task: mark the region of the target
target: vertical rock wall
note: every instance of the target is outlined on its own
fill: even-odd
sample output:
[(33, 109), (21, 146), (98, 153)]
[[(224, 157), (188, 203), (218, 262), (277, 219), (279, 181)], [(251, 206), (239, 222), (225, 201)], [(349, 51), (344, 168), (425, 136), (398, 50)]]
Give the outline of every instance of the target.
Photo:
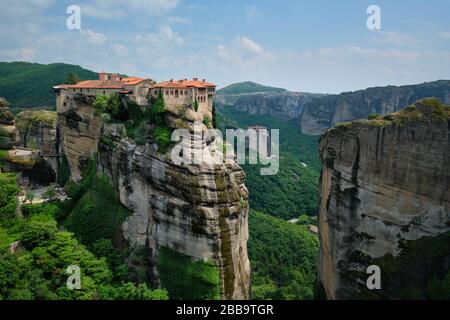
[[(366, 267), (389, 256), (392, 262), (400, 256), (411, 241), (427, 238), (432, 239), (450, 231), (450, 108), (442, 106), (435, 100), (425, 100), (394, 114), (369, 121), (357, 121), (342, 124), (327, 131), (320, 139), (320, 153), (323, 165), (320, 193), (320, 237), (321, 241), (320, 278), (328, 299), (342, 299), (360, 297), (367, 278)], [(394, 288), (396, 284), (385, 281), (377, 297), (390, 298), (399, 298)], [(442, 265), (432, 267), (445, 275), (450, 264), (450, 251), (441, 256)], [(433, 275), (424, 270), (419, 273), (417, 280), (409, 278), (409, 282), (424, 281), (424, 287)], [(407, 274), (414, 265), (396, 263), (403, 268), (402, 273)], [(439, 247), (429, 249), (439, 251)]]

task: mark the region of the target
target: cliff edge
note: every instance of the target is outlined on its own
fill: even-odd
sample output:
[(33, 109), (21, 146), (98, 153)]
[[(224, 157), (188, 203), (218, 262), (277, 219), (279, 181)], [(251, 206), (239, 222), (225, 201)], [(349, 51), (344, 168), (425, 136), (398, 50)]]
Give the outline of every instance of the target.
[[(449, 271), (450, 253), (449, 239), (450, 223), (450, 107), (442, 105), (437, 99), (424, 99), (398, 112), (368, 120), (361, 120), (340, 124), (324, 133), (320, 140), (320, 154), (323, 165), (320, 190), (320, 231), (321, 249), (319, 278), (328, 299), (371, 298), (393, 299), (400, 298), (433, 298), (444, 294), (444, 286), (450, 279)], [(369, 276), (366, 271), (369, 265), (378, 265), (381, 270), (381, 290), (367, 290), (366, 281)]]

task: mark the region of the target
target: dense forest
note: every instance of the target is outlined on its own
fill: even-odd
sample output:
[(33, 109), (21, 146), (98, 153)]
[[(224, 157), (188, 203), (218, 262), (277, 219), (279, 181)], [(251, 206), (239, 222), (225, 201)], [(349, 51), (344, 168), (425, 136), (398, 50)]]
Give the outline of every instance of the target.
[(53, 110), (55, 105), (55, 98), (52, 89), (53, 86), (66, 83), (70, 74), (76, 75), (77, 79), (98, 79), (98, 74), (92, 71), (83, 68), (79, 66), (61, 63), (48, 64), (48, 65), (24, 62), (0, 62), (0, 97), (7, 99), (13, 108), (36, 107), (45, 107)]
[(271, 299), (293, 300), (304, 299), (312, 299), (313, 295), (316, 276), (319, 245), (318, 236), (309, 232), (306, 225), (290, 223), (263, 213), (257, 212), (252, 210), (250, 214), (249, 226), (250, 238), (248, 245), (249, 253), (252, 269), (253, 298), (262, 300)]
[(245, 128), (255, 125), (263, 126), (269, 129), (279, 129), (280, 143), (280, 162), (278, 174), (271, 176), (260, 176), (260, 165), (246, 165), (242, 166), (247, 175), (246, 184), (250, 192), (250, 202), (251, 208), (285, 219), (296, 218), (303, 214), (313, 215), (317, 214), (318, 194), (318, 184), (320, 172), (320, 163), (318, 155), (318, 138), (301, 134), (295, 122), (287, 122), (271, 116), (261, 115), (250, 115), (246, 113), (237, 111), (232, 107), (220, 107), (218, 117), (221, 128), (230, 127), (236, 127)]

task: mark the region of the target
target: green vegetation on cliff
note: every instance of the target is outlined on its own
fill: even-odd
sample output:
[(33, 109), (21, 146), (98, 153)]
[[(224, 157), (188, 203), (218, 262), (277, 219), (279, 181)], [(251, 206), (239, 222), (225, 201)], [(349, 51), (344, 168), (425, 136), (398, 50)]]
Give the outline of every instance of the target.
[[(448, 262), (450, 259), (450, 231), (434, 237), (425, 237), (412, 241), (403, 241), (401, 245), (402, 250), (399, 255), (395, 257), (389, 254), (379, 258), (373, 259), (361, 253), (353, 255), (357, 262), (364, 261), (364, 264), (371, 265), (378, 265), (382, 271), (382, 290), (369, 290), (363, 285), (359, 287), (360, 292), (356, 298), (361, 299), (404, 299), (408, 300), (429, 299), (435, 300), (440, 299), (446, 300), (450, 299), (450, 268)], [(365, 279), (367, 276), (365, 273), (353, 272), (348, 273), (355, 278)]]
[(188, 256), (184, 255), (166, 247), (161, 247), (159, 253), (157, 260), (157, 266), (158, 272), (162, 286), (167, 289), (171, 298), (176, 300), (180, 299), (189, 300), (215, 300), (220, 299), (220, 277), (218, 268), (212, 262), (198, 261), (194, 261)]
[(285, 219), (296, 218), (302, 214), (315, 215), (317, 211), (318, 199), (318, 185), (321, 167), (318, 155), (318, 137), (310, 136), (301, 134), (296, 123), (291, 121), (287, 122), (272, 116), (264, 115), (250, 115), (246, 113), (237, 111), (231, 107), (224, 107), (220, 109), (220, 115), (218, 119), (218, 128), (222, 130), (231, 127), (240, 127), (244, 129), (250, 126), (259, 125), (271, 129), (279, 129), (280, 143), (280, 162), (278, 174), (271, 176), (260, 176), (260, 165), (241, 165), (247, 175), (246, 182), (250, 195), (250, 204), (251, 208)]
[(306, 226), (291, 223), (254, 211), (250, 211), (249, 228), (250, 236), (248, 244), (249, 256), (252, 267), (253, 298), (261, 300), (266, 299), (312, 299), (313, 295), (317, 269), (317, 259), (319, 247), (319, 241), (317, 235), (310, 233)]
[[(16, 216), (18, 186), (14, 175), (8, 174), (0, 174), (0, 290), (0, 300), (16, 299), (21, 300), (57, 300), (136, 299), (151, 300), (168, 298), (166, 290), (151, 290), (144, 284), (136, 285), (126, 281), (119, 282), (114, 278), (114, 273), (105, 257), (97, 257), (76, 239), (72, 233), (58, 230), (55, 216), (61, 208), (55, 204), (42, 204), (29, 206), (24, 210), (25, 218)], [(70, 274), (66, 271), (68, 267), (73, 265), (78, 266), (81, 272), (81, 290), (70, 290), (66, 284)], [(19, 241), (17, 248), (11, 251), (9, 245), (15, 241)]]

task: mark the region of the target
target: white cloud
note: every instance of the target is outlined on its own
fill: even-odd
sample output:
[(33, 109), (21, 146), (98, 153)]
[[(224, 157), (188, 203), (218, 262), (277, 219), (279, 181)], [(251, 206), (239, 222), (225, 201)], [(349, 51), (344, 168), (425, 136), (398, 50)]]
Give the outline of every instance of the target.
[(127, 55), (129, 50), (126, 46), (119, 44), (117, 44), (113, 46), (114, 50), (114, 51), (118, 56), (123, 57)]
[(10, 1), (6, 4), (2, 4), (2, 10), (0, 10), (0, 16), (13, 17), (18, 18), (16, 17), (21, 17), (26, 16), (32, 14), (38, 14), (49, 7), (55, 0), (29, 0), (27, 1)]
[(107, 40), (105, 35), (101, 33), (99, 33), (89, 30), (80, 30), (80, 33), (86, 38), (89, 43), (98, 46), (100, 46), (106, 43)]
[(412, 36), (406, 33), (399, 32), (395, 31), (388, 31), (381, 30), (377, 31), (374, 31), (375, 37), (374, 41), (383, 44), (387, 44), (393, 46), (405, 46), (405, 45), (409, 46), (418, 44), (421, 40), (416, 36)]
[(232, 44), (226, 45), (220, 45), (216, 47), (216, 53), (218, 57), (226, 61), (235, 65), (253, 65), (258, 64), (262, 62), (275, 59), (276, 55), (266, 50), (260, 45), (251, 39), (247, 37), (243, 36), (237, 36)]
[(177, 16), (170, 16), (172, 17), (168, 17), (168, 19), (167, 19), (169, 24), (189, 24), (192, 22), (188, 19)]
[(162, 15), (176, 8), (179, 4), (179, 0), (96, 0), (91, 3), (81, 5), (82, 10), (82, 14), (89, 16), (100, 18), (121, 18), (125, 17), (127, 12), (134, 12), (132, 13), (140, 12), (152, 15)]
[(30, 62), (34, 60), (33, 59), (36, 53), (36, 49), (32, 48), (24, 47), (26, 48), (22, 48), (20, 54), (20, 61), (26, 61)]

